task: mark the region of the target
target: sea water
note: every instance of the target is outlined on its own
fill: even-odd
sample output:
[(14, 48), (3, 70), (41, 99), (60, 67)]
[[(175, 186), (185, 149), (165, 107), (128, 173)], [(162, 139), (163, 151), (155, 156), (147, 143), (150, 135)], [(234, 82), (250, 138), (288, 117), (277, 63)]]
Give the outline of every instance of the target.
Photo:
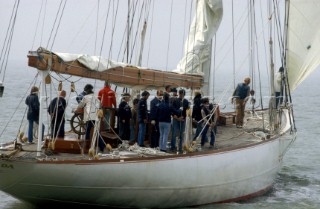
[[(316, 72), (296, 89), (292, 95), (294, 103), (295, 122), (298, 131), (298, 135), (295, 142), (286, 154), (283, 161), (283, 165), (275, 181), (273, 188), (265, 195), (244, 202), (212, 205), (200, 206), (197, 208), (239, 209), (275, 208), (282, 209), (286, 209), (299, 208), (303, 209), (320, 208), (320, 156), (319, 152), (320, 148), (320, 92), (318, 89), (318, 84), (320, 72)], [(7, 77), (4, 83), (5, 89), (3, 97), (0, 98), (0, 105), (1, 109), (0, 114), (0, 143), (14, 139), (17, 133), (17, 128), (25, 126), (25, 121), (20, 121), (25, 113), (25, 106), (24, 101), (27, 94), (28, 96), (28, 89), (33, 78), (36, 74), (35, 70), (26, 67), (24, 63), (13, 67), (7, 74)], [(44, 208), (36, 208), (20, 201), (0, 191), (0, 209), (46, 209)], [(80, 92), (87, 80), (79, 80), (79, 85), (75, 87)], [(98, 82), (96, 91), (103, 85), (103, 82)], [(6, 127), (5, 131), (2, 130)]]

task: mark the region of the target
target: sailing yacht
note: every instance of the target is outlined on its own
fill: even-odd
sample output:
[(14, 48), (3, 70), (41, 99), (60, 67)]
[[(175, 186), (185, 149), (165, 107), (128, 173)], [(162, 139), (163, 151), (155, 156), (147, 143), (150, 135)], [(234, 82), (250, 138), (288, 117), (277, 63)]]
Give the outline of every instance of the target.
[[(269, 1), (267, 21), (269, 25), (276, 24), (277, 31), (269, 33), (270, 54), (269, 64), (267, 68), (270, 72), (270, 95), (268, 95), (268, 107), (263, 107), (262, 101), (258, 109), (254, 103), (246, 113), (244, 128), (236, 128), (234, 121), (234, 111), (224, 111), (222, 104), (215, 149), (205, 146), (201, 147), (199, 139), (194, 142), (190, 140), (193, 133), (192, 122), (189, 114), (186, 119), (185, 146), (184, 153), (163, 152), (158, 149), (126, 144), (117, 134), (115, 121), (111, 125), (114, 131), (106, 132), (95, 126), (93, 135), (100, 134), (111, 148), (103, 153), (98, 153), (97, 144), (84, 141), (81, 130), (81, 118), (76, 113), (72, 121), (74, 129), (63, 138), (53, 138), (46, 136), (43, 142), (39, 134), (37, 144), (28, 144), (23, 141), (23, 134), (18, 134), (15, 140), (1, 145), (0, 165), (0, 190), (18, 199), (36, 205), (57, 204), (76, 204), (126, 208), (167, 208), (193, 206), (215, 203), (230, 202), (248, 199), (262, 194), (271, 189), (285, 154), (296, 138), (292, 100), (290, 93), (318, 66), (320, 61), (319, 30), (319, 3), (314, 1), (286, 0), (286, 1)], [(199, 89), (211, 99), (217, 96), (214, 91), (215, 65), (214, 60), (218, 35), (223, 21), (225, 6), (222, 0), (195, 0), (195, 14), (185, 41), (184, 55), (178, 63), (176, 68), (170, 71), (140, 66), (141, 60), (135, 65), (122, 61), (116, 61), (100, 56), (91, 56), (84, 54), (63, 53), (42, 47), (28, 53), (28, 66), (37, 70), (41, 78), (40, 93), (40, 109), (46, 111), (48, 77), (54, 74), (74, 76), (109, 82), (117, 86), (131, 90), (158, 89), (168, 85), (187, 89), (191, 95), (194, 90)], [(256, 55), (258, 37), (255, 25), (255, 1), (249, 1), (248, 7), (251, 12), (247, 17), (250, 27), (249, 39), (251, 67), (255, 68), (254, 60)], [(275, 56), (279, 56), (281, 65), (285, 69), (282, 83), (282, 91), (283, 101), (279, 107), (275, 107), (274, 76)], [(220, 104), (229, 100), (228, 92), (233, 91), (232, 80), (216, 101)], [(44, 111), (40, 115), (40, 125), (44, 120)], [(251, 75), (254, 82), (257, 76), (252, 70)], [(275, 40), (279, 41), (279, 47), (272, 46)], [(133, 27), (128, 19), (127, 29)], [(38, 126), (38, 133), (42, 132), (43, 126)], [(141, 35), (146, 33), (144, 26)], [(143, 43), (139, 55), (142, 55)], [(272, 39), (275, 32), (276, 40)], [(274, 54), (275, 49), (281, 50)], [(231, 36), (235, 36), (235, 29)], [(144, 142), (148, 143), (147, 136)]]

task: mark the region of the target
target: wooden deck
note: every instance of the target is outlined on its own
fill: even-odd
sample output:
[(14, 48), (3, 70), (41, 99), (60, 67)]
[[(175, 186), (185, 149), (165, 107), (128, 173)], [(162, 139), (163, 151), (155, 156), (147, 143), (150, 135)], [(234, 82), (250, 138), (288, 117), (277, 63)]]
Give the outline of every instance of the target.
[[(253, 114), (246, 112), (245, 123), (243, 128), (237, 128), (231, 121), (227, 121), (227, 125), (218, 125), (215, 146), (213, 149), (209, 147), (209, 143), (206, 143), (202, 148), (200, 144), (200, 138), (196, 139), (196, 144), (192, 146), (192, 152), (184, 152), (183, 154), (179, 154), (174, 152), (166, 152), (168, 153), (161, 152), (157, 149), (149, 148), (148, 141), (145, 140), (146, 148), (139, 148), (136, 144), (132, 146), (125, 142), (117, 148), (114, 148), (110, 151), (105, 150), (104, 153), (99, 153), (99, 159), (103, 159), (151, 157), (173, 156), (175, 155), (191, 155), (211, 150), (215, 152), (223, 151), (251, 145), (262, 142), (271, 137), (267, 134), (268, 130), (263, 131), (263, 127), (268, 128), (268, 123), (262, 118), (267, 118), (265, 113), (261, 112), (258, 114)], [(58, 139), (55, 146), (61, 146), (58, 141), (63, 141), (70, 147), (61, 152), (58, 152), (54, 150), (47, 150), (48, 144), (44, 142), (40, 157), (36, 157), (37, 151), (36, 153), (37, 145), (35, 144), (23, 144), (17, 143), (16, 147), (21, 148), (20, 151), (15, 150), (13, 145), (7, 145), (9, 146), (2, 145), (0, 151), (2, 159), (6, 157), (24, 160), (33, 160), (36, 158), (43, 160), (55, 161), (60, 160), (69, 160), (73, 161), (90, 159), (88, 154), (89, 144), (85, 145), (83, 140), (78, 140), (76, 134), (68, 133), (64, 139)], [(111, 134), (106, 134), (114, 140), (117, 140), (115, 136)]]

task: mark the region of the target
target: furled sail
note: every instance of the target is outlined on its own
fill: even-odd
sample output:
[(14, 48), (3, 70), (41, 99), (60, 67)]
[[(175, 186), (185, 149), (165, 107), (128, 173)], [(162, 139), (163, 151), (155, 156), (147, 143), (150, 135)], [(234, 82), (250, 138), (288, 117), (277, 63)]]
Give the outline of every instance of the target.
[(117, 62), (97, 56), (91, 56), (80, 54), (56, 53), (52, 52), (40, 47), (37, 51), (30, 51), (28, 55), (28, 66), (37, 68), (39, 70), (45, 71), (49, 69), (54, 72), (88, 78), (102, 80), (107, 80), (110, 82), (123, 87), (128, 87), (134, 89), (151, 89), (162, 88), (167, 85), (178, 86), (189, 88), (201, 88), (203, 85), (203, 75), (183, 74), (172, 72), (134, 66), (119, 62)]
[(179, 62), (175, 71), (182, 73), (190, 73), (203, 74), (201, 68), (201, 64), (210, 58), (210, 54), (211, 40), (215, 34), (221, 22), (222, 17), (223, 13), (222, 0), (199, 0), (197, 4), (197, 10), (190, 28), (189, 34), (187, 40), (185, 44), (184, 56)]
[(320, 62), (320, 17), (319, 13), (320, 9), (320, 1), (316, 0), (309, 1), (299, 0), (289, 0), (289, 11), (287, 45), (287, 59), (288, 77), (291, 91), (293, 90), (315, 70), (319, 66)]

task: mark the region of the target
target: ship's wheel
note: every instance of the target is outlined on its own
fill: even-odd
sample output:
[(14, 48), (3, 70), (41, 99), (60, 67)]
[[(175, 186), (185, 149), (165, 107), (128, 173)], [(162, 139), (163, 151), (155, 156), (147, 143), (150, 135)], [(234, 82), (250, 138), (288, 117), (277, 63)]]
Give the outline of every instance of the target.
[(85, 133), (85, 122), (83, 120), (83, 113), (75, 113), (70, 120), (70, 123), (72, 131), (79, 135), (84, 135)]

